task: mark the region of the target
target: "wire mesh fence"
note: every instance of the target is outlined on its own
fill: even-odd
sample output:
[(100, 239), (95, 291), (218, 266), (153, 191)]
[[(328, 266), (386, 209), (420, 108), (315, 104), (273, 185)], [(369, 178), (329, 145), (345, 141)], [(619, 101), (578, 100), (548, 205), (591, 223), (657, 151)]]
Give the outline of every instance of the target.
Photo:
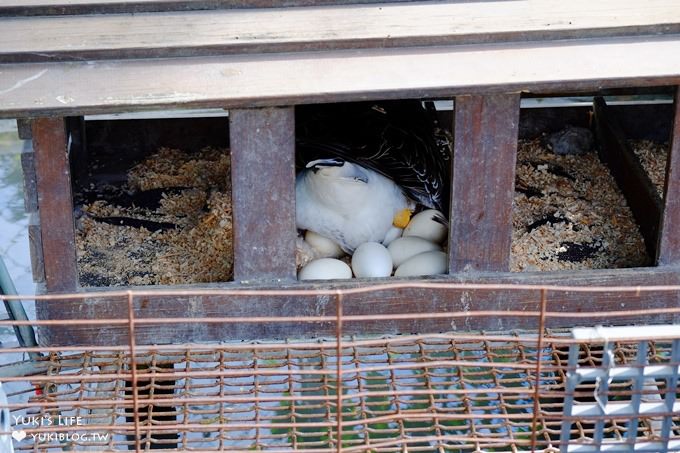
[[(362, 321), (342, 313), (343, 291), (335, 291), (334, 337), (269, 339), (203, 344), (137, 344), (135, 332), (149, 322), (135, 317), (135, 301), (142, 293), (127, 291), (115, 293), (128, 308), (127, 319), (98, 319), (102, 326), (118, 323), (128, 328), (129, 344), (109, 346), (44, 346), (0, 350), (18, 360), (0, 368), (0, 378), (7, 396), (11, 428), (1, 435), (13, 441), (15, 451), (148, 451), (154, 449), (185, 451), (308, 451), (312, 452), (519, 451), (680, 451), (680, 397), (677, 383), (680, 366), (680, 327), (674, 325), (582, 330), (545, 328), (550, 316), (565, 316), (565, 310), (550, 311), (550, 287), (536, 288), (541, 297), (538, 310), (527, 314), (536, 318), (536, 329), (497, 332), (461, 331), (382, 335), (349, 335), (342, 332), (346, 323)], [(157, 319), (169, 329), (180, 323), (222, 322), (291, 323), (291, 318), (279, 313), (255, 319), (231, 318), (206, 320), (194, 318)], [(68, 328), (91, 319), (28, 321), (27, 323)], [(85, 298), (81, 295), (39, 296), (36, 303), (57, 303), (65, 298)], [(676, 288), (607, 288), (607, 291), (680, 291)], [(361, 319), (379, 320), (402, 316), (398, 313), (376, 313)], [(329, 322), (328, 316), (311, 316), (294, 322)], [(466, 316), (498, 316), (502, 313), (469, 311)], [(426, 316), (459, 317), (460, 313), (422, 313)], [(574, 288), (588, 298), (599, 289)], [(611, 313), (612, 325), (627, 312)], [(29, 352), (42, 354), (29, 360), (20, 357)], [(680, 307), (667, 307), (666, 312), (680, 314)], [(7, 325), (23, 322), (2, 321)]]

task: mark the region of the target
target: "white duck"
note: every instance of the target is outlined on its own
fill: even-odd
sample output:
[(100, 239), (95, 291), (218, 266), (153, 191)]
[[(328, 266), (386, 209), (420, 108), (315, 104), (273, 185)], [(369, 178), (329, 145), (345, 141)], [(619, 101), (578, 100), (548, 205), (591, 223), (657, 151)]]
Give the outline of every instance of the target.
[(352, 253), (356, 247), (366, 242), (379, 242), (386, 245), (401, 235), (401, 229), (394, 225), (396, 219), (414, 209), (415, 203), (407, 198), (400, 187), (392, 180), (374, 171), (338, 158), (314, 160), (308, 163), (305, 170), (299, 173), (296, 179), (296, 222), (299, 229), (309, 230), (336, 241), (345, 252)]

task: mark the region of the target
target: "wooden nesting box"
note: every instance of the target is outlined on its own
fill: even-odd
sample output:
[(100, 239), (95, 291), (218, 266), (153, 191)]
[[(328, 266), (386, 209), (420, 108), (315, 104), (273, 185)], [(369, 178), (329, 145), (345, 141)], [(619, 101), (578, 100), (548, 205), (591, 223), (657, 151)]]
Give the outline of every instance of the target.
[[(18, 118), (23, 136), (33, 138), (33, 150), (24, 155), (28, 210), (34, 214), (30, 229), (35, 274), (48, 294), (104, 290), (78, 286), (75, 254), (70, 161), (87, 158), (77, 153), (87, 141), (78, 125), (85, 115), (179, 108), (228, 108), (232, 161), (235, 282), (179, 288), (187, 291), (215, 288), (286, 289), (359, 288), (376, 283), (368, 280), (321, 284), (295, 281), (294, 105), (372, 99), (424, 98), (455, 99), (449, 274), (428, 279), (436, 282), (579, 285), (680, 285), (680, 119), (677, 87), (680, 83), (680, 7), (675, 0), (623, 1), (404, 2), (383, 3), (338, 1), (308, 2), (304, 0), (242, 1), (85, 0), (77, 2), (1, 0), (0, 5), (0, 118)], [(671, 87), (676, 99), (664, 201), (639, 196), (634, 207), (650, 220), (645, 236), (656, 256), (655, 267), (596, 271), (509, 273), (512, 201), (521, 93), (544, 95), (659, 86)], [(541, 300), (537, 289), (424, 288), (391, 285), (369, 295), (358, 291), (344, 296), (344, 314), (401, 313), (407, 314), (496, 309), (515, 313), (536, 309)], [(336, 308), (329, 295), (195, 295), (189, 294), (142, 295), (135, 299), (135, 315), (146, 319), (183, 317), (332, 316)], [(663, 313), (663, 307), (679, 306), (676, 293), (598, 293), (585, 299), (576, 292), (555, 289), (550, 296), (550, 311), (599, 308), (587, 323), (607, 323), (607, 310), (631, 310), (626, 322), (678, 322), (677, 314)], [(136, 329), (138, 344), (329, 334), (333, 323), (301, 324), (293, 321), (274, 325), (218, 323), (169, 331), (162, 324), (146, 323)], [(113, 296), (101, 299), (70, 300), (40, 305), (41, 319), (128, 318), (125, 298)], [(126, 326), (49, 326), (41, 329), (41, 341), (48, 344), (128, 344)], [(406, 315), (399, 321), (346, 322), (344, 333), (382, 333), (451, 330), (450, 319), (410, 319)], [(514, 318), (478, 318), (461, 324), (474, 329), (535, 328), (536, 318)], [(548, 326), (569, 326), (582, 321), (551, 317)], [(659, 308), (655, 315), (638, 316), (633, 313), (637, 307)], [(625, 179), (630, 167), (619, 169)]]

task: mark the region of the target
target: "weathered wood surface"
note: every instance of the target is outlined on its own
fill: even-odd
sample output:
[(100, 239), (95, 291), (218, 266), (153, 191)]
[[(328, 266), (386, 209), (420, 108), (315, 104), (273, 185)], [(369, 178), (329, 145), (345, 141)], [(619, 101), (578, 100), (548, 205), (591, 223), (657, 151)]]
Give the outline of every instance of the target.
[(23, 177), (24, 201), (25, 212), (30, 213), (38, 211), (38, 200), (36, 183), (35, 162), (35, 154), (30, 143), (32, 143), (27, 141), (23, 148), (21, 155), (21, 161)]
[(38, 118), (32, 121), (33, 145), (35, 156), (36, 183), (37, 187), (40, 223), (42, 252), (44, 262), (46, 287), (49, 292), (75, 291), (77, 284), (75, 237), (69, 163), (67, 152), (67, 138), (64, 118)]
[(20, 139), (25, 140), (30, 140), (32, 137), (30, 119), (24, 118), (19, 118), (16, 120), (17, 124), (17, 132)]
[(230, 117), (231, 167), (233, 211), (234, 277), (235, 281), (270, 279), (294, 279), (296, 275), (295, 256), (296, 225), (295, 220), (295, 120), (293, 108), (267, 108), (262, 109), (232, 110)]
[(537, 92), (564, 92), (626, 86), (643, 86), (680, 84), (680, 35), (637, 37), (533, 43), (512, 43), (504, 45), (481, 45), (393, 49), (347, 50), (290, 54), (271, 54), (173, 59), (58, 63), (0, 64), (0, 117), (36, 116), (40, 114), (73, 115), (183, 107), (242, 108), (365, 99), (444, 97), (466, 94), (487, 94), (524, 91)]
[[(190, 318), (300, 316), (336, 316), (335, 295), (311, 296), (292, 295), (288, 296), (168, 296), (139, 296), (135, 301), (135, 318), (147, 318), (150, 323), (136, 325), (137, 344), (157, 344), (210, 341), (297, 338), (335, 335), (334, 320), (307, 322), (303, 319), (273, 323), (260, 320), (256, 322), (208, 323), (189, 323), (181, 321), (171, 324), (152, 324), (156, 319), (182, 317)], [(382, 334), (480, 329), (499, 331), (537, 327), (538, 316), (520, 316), (510, 311), (538, 311), (540, 306), (540, 291), (502, 289), (490, 290), (400, 288), (361, 294), (348, 294), (343, 297), (343, 315), (377, 315), (376, 319), (368, 321), (343, 320), (344, 334)], [(546, 317), (547, 327), (559, 327), (680, 322), (680, 314), (667, 312), (667, 307), (680, 307), (680, 294), (676, 292), (581, 293), (569, 292), (548, 292), (548, 312), (577, 312), (583, 316)], [(494, 273), (462, 275), (430, 279), (435, 282), (500, 283), (574, 285), (680, 285), (680, 273), (676, 267), (536, 273)], [(125, 295), (117, 298), (110, 297), (97, 301), (90, 299), (83, 303), (68, 301), (38, 302), (41, 319), (128, 319)], [(62, 345), (128, 345), (127, 326), (71, 326), (67, 329), (42, 327), (40, 337), (43, 344)], [(330, 284), (293, 283), (270, 286), (252, 284), (251, 288), (286, 290), (291, 289), (353, 288), (378, 282), (374, 280)], [(431, 315), (418, 319), (418, 313), (468, 313), (467, 317), (439, 318)], [(497, 314), (476, 317), (473, 312), (485, 310), (509, 311), (507, 315)], [(640, 314), (634, 310), (657, 309), (658, 313)], [(218, 288), (204, 285), (178, 288), (183, 289)], [(221, 288), (244, 288), (236, 284), (222, 284)], [(624, 316), (610, 316), (611, 311), (624, 311)], [(401, 319), (389, 319), (396, 314), (402, 314)], [(394, 283), (395, 279), (379, 283)]]
[(37, 212), (32, 212), (29, 216), (28, 230), (29, 250), (31, 261), (31, 268), (33, 280), (36, 283), (41, 283), (45, 281), (45, 267), (43, 255), (42, 240), (39, 216)]
[(106, 59), (216, 55), (232, 53), (284, 52), (352, 48), (380, 48), (400, 46), (419, 46), (602, 37), (672, 33), (680, 33), (680, 4), (675, 0), (649, 0), (643, 3), (635, 0), (574, 0), (567, 2), (556, 0), (519, 0), (508, 2), (428, 2), (369, 5), (317, 6), (304, 8), (194, 11), (149, 14), (93, 15), (0, 19), (0, 62), (20, 62), (58, 60)]
[(667, 162), (666, 177), (664, 193), (664, 204), (659, 241), (658, 265), (667, 265), (680, 263), (680, 85), (675, 94), (675, 113), (670, 144), (670, 150)]
[(662, 211), (662, 202), (653, 183), (638, 158), (628, 144), (626, 135), (620, 126), (615, 116), (608, 108), (603, 98), (597, 97), (594, 102), (594, 117), (600, 145), (598, 152), (600, 158), (609, 168), (626, 200), (639, 227), (649, 256), (653, 258), (657, 257), (657, 249)]
[(483, 96), (459, 96), (455, 98), (454, 155), (452, 166), (451, 223), (449, 234), (449, 272), (480, 271), (509, 271), (512, 228), (512, 211), (520, 104), (520, 93)]
[[(173, 11), (187, 11), (225, 9), (244, 8), (279, 8), (283, 7), (382, 3), (386, 0), (25, 0), (0, 0), (0, 16), (37, 16), (91, 14), (134, 13)], [(390, 0), (390, 3), (408, 2), (413, 0)]]
[(91, 169), (89, 165), (86, 132), (84, 117), (80, 116), (66, 118), (67, 132), (69, 136), (69, 142), (70, 172), (73, 184), (76, 186), (83, 184)]

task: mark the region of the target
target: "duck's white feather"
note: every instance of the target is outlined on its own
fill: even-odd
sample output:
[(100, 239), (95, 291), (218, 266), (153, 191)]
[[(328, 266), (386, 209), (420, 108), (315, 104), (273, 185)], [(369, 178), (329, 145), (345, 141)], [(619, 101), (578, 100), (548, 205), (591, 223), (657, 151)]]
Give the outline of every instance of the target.
[(296, 180), (296, 219), (298, 228), (313, 231), (338, 243), (344, 251), (350, 253), (361, 244), (367, 242), (386, 242), (393, 236), (393, 220), (396, 213), (412, 206), (399, 186), (392, 180), (372, 170), (347, 162), (341, 165), (324, 166), (323, 162), (315, 163), (300, 173)]

